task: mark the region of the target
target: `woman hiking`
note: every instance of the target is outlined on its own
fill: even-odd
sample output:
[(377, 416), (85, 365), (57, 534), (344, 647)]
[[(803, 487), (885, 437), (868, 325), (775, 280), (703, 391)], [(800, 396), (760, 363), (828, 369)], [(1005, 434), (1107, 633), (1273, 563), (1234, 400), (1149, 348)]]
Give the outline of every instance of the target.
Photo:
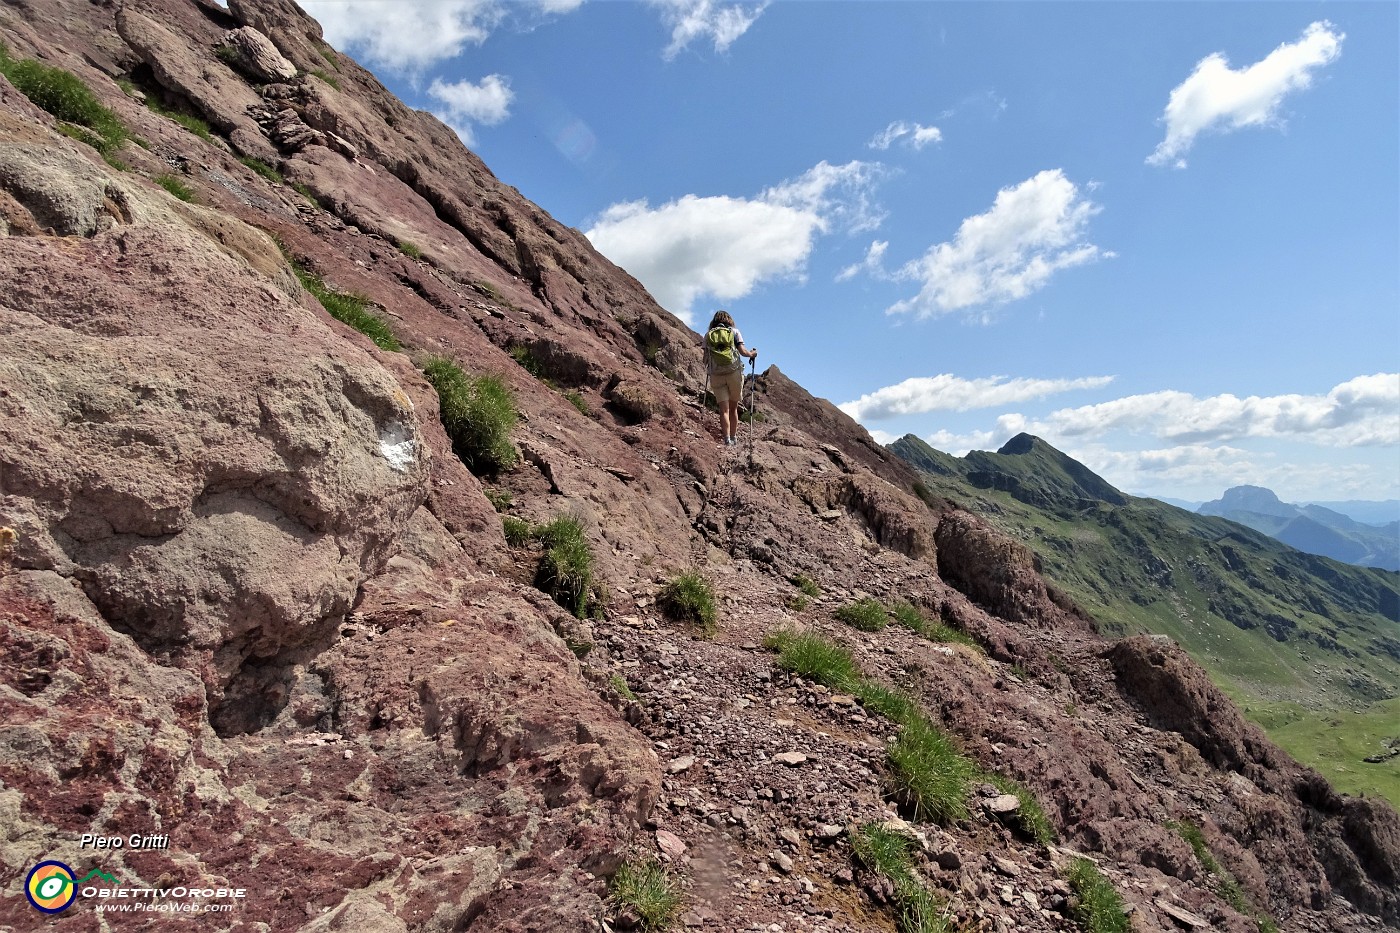
[(758, 354), (756, 350), (747, 349), (731, 315), (726, 310), (717, 310), (712, 318), (705, 336), (707, 370), (710, 388), (718, 404), (724, 446), (736, 445), (739, 420), (739, 407), (742, 397), (744, 358), (755, 360)]

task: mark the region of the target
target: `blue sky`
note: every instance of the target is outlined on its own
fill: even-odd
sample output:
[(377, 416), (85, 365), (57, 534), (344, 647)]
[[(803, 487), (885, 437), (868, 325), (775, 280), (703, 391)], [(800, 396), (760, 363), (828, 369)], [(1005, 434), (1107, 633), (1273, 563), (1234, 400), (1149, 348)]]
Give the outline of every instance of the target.
[(718, 306), (731, 310), (758, 357), (844, 408), (884, 441), (912, 432), (949, 452), (996, 448), (1021, 429), (1043, 437), (1129, 492), (1205, 500), (1238, 483), (1267, 484), (1287, 500), (1400, 497), (1400, 6), (1393, 3), (1145, 3), (715, 2), (711, 0), (301, 0), (334, 45), (363, 63), (410, 105), (439, 114), (504, 179), (640, 279), (663, 306), (699, 327)]

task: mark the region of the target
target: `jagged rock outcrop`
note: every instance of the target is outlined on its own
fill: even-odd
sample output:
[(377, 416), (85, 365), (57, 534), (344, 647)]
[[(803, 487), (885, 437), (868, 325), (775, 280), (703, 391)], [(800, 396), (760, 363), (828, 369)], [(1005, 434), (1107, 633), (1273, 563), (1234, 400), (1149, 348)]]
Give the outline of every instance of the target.
[[(889, 930), (892, 889), (851, 858), (850, 825), (891, 824), (887, 748), (899, 727), (854, 699), (777, 668), (763, 638), (780, 625), (821, 633), (846, 647), (866, 675), (910, 695), (980, 768), (1022, 781), (1047, 808), (1059, 842), (1032, 844), (990, 805), (1007, 795), (973, 789), (966, 820), (916, 824), (918, 874), (968, 929), (1063, 930), (1073, 906), (1063, 874), (1076, 849), (1096, 857), (1146, 929), (1175, 929), (1185, 915), (1243, 933), (1255, 922), (1229, 901), (1172, 821), (1196, 824), (1253, 905), (1291, 929), (1346, 929), (1395, 916), (1396, 816), (1381, 802), (1343, 799), (1254, 735), (1184, 660), (1154, 664), (1156, 644), (1111, 648), (1040, 579), (1028, 550), (916, 492), (914, 474), (836, 409), (770, 368), (756, 380), (759, 413), (738, 449), (723, 450), (700, 395), (698, 338), (585, 242), (500, 181), (435, 118), (410, 110), (340, 53), (291, 0), (129, 0), (121, 5), (29, 0), (0, 7), (0, 35), (13, 53), (70, 69), (147, 145), (123, 144), (115, 168), (0, 79), (0, 337), (0, 524), (20, 533), (0, 576), (0, 883), (13, 892), (42, 858), (104, 870), (134, 885), (209, 883), (248, 889), (238, 913), (200, 917), (207, 930), (576, 931), (627, 917), (604, 903), (607, 879), (625, 858), (661, 858), (686, 885), (687, 924), (705, 929)], [(517, 466), (474, 476), (454, 454), (420, 365), (431, 355), (498, 377), (515, 396)], [(566, 514), (580, 521), (593, 556), (592, 618), (575, 618), (534, 587), (542, 544), (504, 535), (501, 512), (529, 528)], [(981, 646), (936, 644), (900, 626), (860, 633), (837, 622), (833, 610), (862, 597), (909, 602)], [(718, 630), (708, 639), (657, 610), (662, 587), (681, 570), (698, 570), (717, 590)], [(338, 294), (358, 294), (406, 348), (388, 352), (330, 316), (300, 285), (291, 265)], [(81, 900), (62, 922), (76, 930), (161, 928), (189, 918), (102, 916)], [(93, 852), (80, 834), (168, 834), (169, 848)], [(208, 142), (119, 90), (117, 76), (160, 106), (208, 120)], [(27, 931), (43, 920), (23, 899), (0, 900), (0, 925)], [(154, 182), (172, 174), (196, 202), (177, 201)], [(223, 53), (234, 34), (257, 54)]]

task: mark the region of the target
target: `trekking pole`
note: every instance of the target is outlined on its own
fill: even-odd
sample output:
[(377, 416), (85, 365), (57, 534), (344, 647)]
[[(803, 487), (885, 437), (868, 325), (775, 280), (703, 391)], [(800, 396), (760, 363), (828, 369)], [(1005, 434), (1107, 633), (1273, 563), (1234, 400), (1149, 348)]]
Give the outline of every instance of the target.
[(754, 425), (754, 397), (756, 378), (756, 357), (751, 357), (750, 362), (749, 399), (749, 418), (748, 445), (750, 457), (752, 454), (755, 427)]

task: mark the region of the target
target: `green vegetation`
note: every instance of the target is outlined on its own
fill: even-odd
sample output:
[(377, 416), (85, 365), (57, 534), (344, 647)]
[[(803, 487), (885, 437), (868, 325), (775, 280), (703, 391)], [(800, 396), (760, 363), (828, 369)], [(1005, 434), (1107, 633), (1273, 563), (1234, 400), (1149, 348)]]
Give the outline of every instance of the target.
[(988, 524), (1028, 544), (1042, 562), (1045, 578), (1095, 617), (1101, 630), (1116, 635), (1153, 631), (1174, 638), (1272, 739), (1348, 793), (1381, 793), (1400, 806), (1400, 771), (1360, 761), (1376, 752), (1400, 709), (1400, 644), (1390, 617), (1399, 601), (1395, 573), (1343, 564), (1292, 550), (1264, 534), (1221, 518), (1194, 514), (1151, 499), (1125, 496), (1083, 466), (1041, 441), (1020, 435), (996, 453), (976, 451), (963, 458), (951, 457), (909, 435), (890, 448), (916, 468), (931, 495), (945, 497), (980, 515)]
[(562, 606), (581, 619), (586, 616), (593, 570), (593, 557), (580, 520), (571, 516), (562, 516), (535, 530), (534, 534), (542, 543), (545, 549), (536, 574), (536, 585)]
[(680, 913), (682, 902), (678, 887), (661, 865), (651, 861), (639, 864), (634, 862), (623, 863), (610, 882), (609, 900), (618, 909), (630, 908), (640, 918), (642, 930), (650, 933), (667, 929), (674, 923)]
[(512, 516), (503, 516), (502, 521), (503, 532), (508, 545), (512, 547), (522, 547), (530, 542), (534, 536), (534, 530), (530, 523), (522, 519)]
[(1247, 715), (1266, 729), (1273, 740), (1300, 761), (1319, 760), (1324, 765), (1316, 765), (1339, 791), (1351, 794), (1378, 793), (1400, 808), (1400, 769), (1392, 758), (1389, 763), (1368, 763), (1363, 759), (1384, 752), (1400, 735), (1400, 698), (1381, 701), (1355, 710), (1320, 712), (1295, 703), (1259, 703), (1252, 698), (1235, 696)]
[(45, 65), (33, 59), (13, 59), (5, 45), (0, 42), (0, 73), (34, 104), (62, 121), (59, 131), (94, 148), (114, 167), (124, 168), (115, 158), (115, 153), (131, 135), (116, 113), (102, 105), (90, 88), (75, 75), (62, 69)]
[(314, 206), (320, 207), (320, 201), (314, 192), (305, 183), (299, 182), (291, 182), (290, 186), (300, 194)]
[(194, 202), (194, 192), (176, 176), (169, 174), (164, 174), (154, 179), (156, 183), (173, 196), (184, 202)]
[(946, 913), (938, 902), (915, 875), (912, 853), (916, 842), (907, 835), (877, 823), (868, 823), (858, 829), (851, 839), (853, 857), (865, 868), (888, 879), (894, 889), (896, 907), (899, 911), (899, 933), (941, 933), (951, 929)]
[(320, 46), (318, 49), (319, 54), (333, 67), (339, 70), (338, 60), (335, 51), (331, 48), (327, 46)]
[(837, 619), (861, 631), (874, 632), (883, 629), (888, 623), (889, 614), (883, 604), (872, 598), (867, 597), (839, 608), (834, 612)]
[(716, 627), (717, 615), (712, 587), (700, 572), (692, 570), (682, 573), (671, 579), (658, 596), (657, 604), (666, 615), (676, 621), (698, 625), (705, 636), (713, 635)]
[(340, 90), (340, 85), (337, 79), (322, 69), (312, 69), (309, 73), (336, 90)]
[(501, 379), (493, 376), (468, 377), (452, 360), (434, 356), (423, 363), (423, 372), (439, 395), (441, 419), (453, 444), (454, 451), (467, 467), (479, 475), (494, 474), (515, 464), (518, 454), (509, 437), (517, 418), (513, 395)]
[(868, 710), (883, 715), (904, 728), (889, 750), (888, 759), (895, 798), (919, 820), (932, 819), (945, 823), (966, 813), (965, 798), (971, 783), (981, 773), (975, 763), (961, 754), (952, 740), (931, 723), (911, 697), (862, 676), (851, 653), (820, 636), (776, 630), (765, 637), (764, 646), (779, 650), (778, 666), (838, 691), (850, 691)]
[(839, 646), (817, 635), (793, 632), (784, 628), (769, 633), (764, 640), (764, 647), (779, 651), (778, 665), (783, 669), (838, 691), (851, 690), (860, 677), (858, 668), (851, 654)]
[(1053, 825), (1034, 794), (1018, 782), (1000, 775), (987, 774), (983, 777), (1002, 793), (1016, 796), (1020, 803), (1018, 809), (1011, 814), (1009, 821), (1027, 837), (1042, 845), (1054, 842), (1056, 838), (1056, 833)]
[(970, 785), (979, 772), (975, 764), (960, 753), (951, 739), (923, 716), (906, 725), (888, 752), (896, 799), (908, 808), (915, 820), (930, 820), (946, 824), (967, 814), (965, 799)]
[(146, 105), (152, 112), (171, 120), (190, 132), (207, 142), (213, 142), (213, 134), (207, 122), (200, 117), (167, 109), (163, 106), (152, 96), (147, 96)]
[(637, 698), (635, 694), (630, 688), (625, 678), (618, 674), (612, 674), (609, 679), (609, 684), (616, 693), (625, 700), (632, 702), (636, 702)]
[(238, 51), (232, 46), (222, 44), (215, 48), (215, 54), (218, 59), (231, 67), (235, 66), (239, 59)]
[(1189, 844), (1205, 872), (1214, 877), (1221, 897), (1238, 912), (1253, 917), (1258, 925), (1261, 933), (1268, 933), (1276, 928), (1274, 921), (1267, 913), (1256, 910), (1250, 902), (1243, 889), (1233, 875), (1221, 865), (1210, 850), (1200, 827), (1191, 821), (1179, 821), (1165, 824), (1177, 832)]
[(1008, 821), (1027, 837), (1044, 844), (1056, 838), (1053, 825), (1033, 793), (1013, 780), (981, 770), (976, 763), (962, 754), (954, 741), (931, 722), (911, 696), (863, 676), (851, 652), (821, 636), (782, 628), (767, 633), (763, 646), (778, 651), (778, 667), (837, 691), (852, 693), (867, 711), (883, 716), (903, 728), (887, 753), (894, 798), (917, 819), (946, 823), (966, 815), (966, 796), (973, 782), (986, 781), (1019, 798), (1020, 806)]
[(389, 326), (383, 319), (369, 310), (372, 301), (366, 297), (358, 294), (342, 292), (327, 286), (321, 278), (299, 264), (293, 262), (293, 269), (304, 288), (313, 295), (331, 316), (368, 336), (379, 348), (390, 351), (400, 351), (402, 347)]
[(801, 612), (806, 610), (809, 605), (809, 598), (801, 593), (794, 593), (789, 596), (785, 603), (787, 610), (795, 612)]
[(413, 260), (422, 260), (423, 254), (421, 249), (411, 242), (407, 241), (402, 241), (397, 244), (397, 247), (402, 254)]
[(822, 596), (822, 591), (819, 585), (809, 577), (801, 573), (797, 573), (788, 579), (795, 586), (805, 595), (812, 598), (816, 598)]
[(586, 417), (591, 415), (591, 410), (586, 401), (580, 393), (576, 391), (565, 392), (565, 399), (581, 414)]
[(1075, 898), (1072, 916), (1086, 933), (1128, 933), (1131, 927), (1122, 898), (1107, 879), (1103, 876), (1093, 862), (1080, 857), (1072, 862), (1068, 872), (1068, 881)]
[(513, 497), (509, 490), (497, 488), (492, 488), (488, 487), (482, 491), (497, 513), (503, 512), (512, 504)]
[(509, 348), (509, 355), (530, 374), (550, 389), (556, 389), (557, 387), (543, 363), (535, 356), (531, 348), (524, 344), (517, 344)]
[(249, 156), (240, 156), (237, 160), (262, 177), (270, 182), (279, 184), (284, 182), (284, 178), (276, 168), (255, 157)]

